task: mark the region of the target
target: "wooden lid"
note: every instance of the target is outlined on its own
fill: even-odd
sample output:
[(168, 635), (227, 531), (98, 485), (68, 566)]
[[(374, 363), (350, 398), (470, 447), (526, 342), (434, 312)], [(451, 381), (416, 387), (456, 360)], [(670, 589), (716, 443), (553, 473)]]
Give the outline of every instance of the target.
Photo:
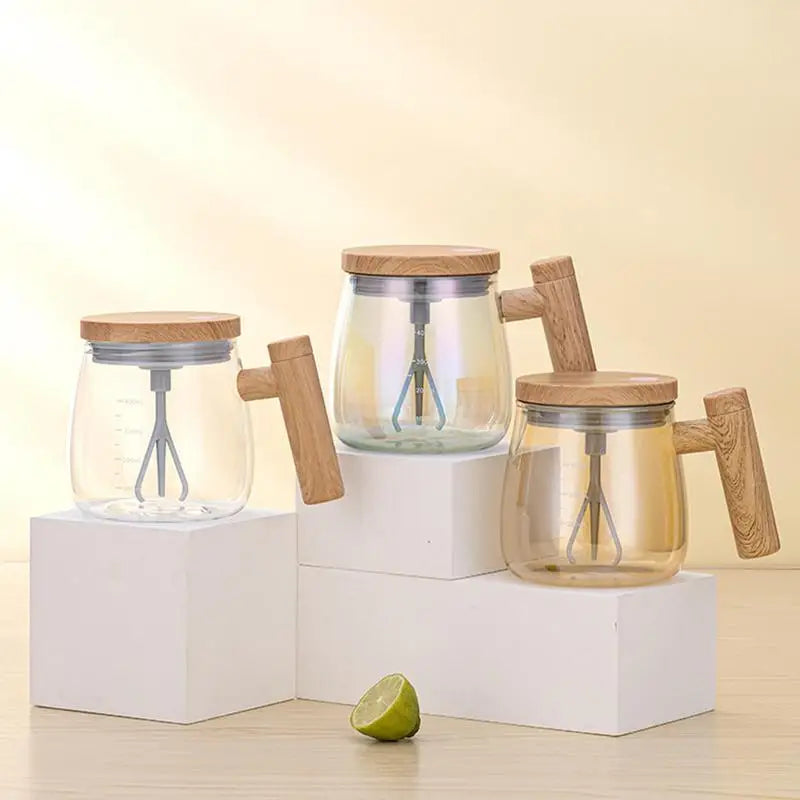
[(391, 246), (357, 247), (345, 249), (342, 253), (342, 267), (345, 272), (362, 275), (435, 277), (481, 275), (497, 273), (500, 265), (498, 250), (466, 246), (417, 245), (395, 245)]
[(520, 402), (559, 406), (582, 407), (616, 407), (657, 405), (672, 402), (677, 398), (677, 379), (667, 376), (642, 373), (620, 372), (565, 372), (528, 375), (518, 378), (516, 384), (516, 397)]
[(169, 343), (222, 340), (237, 338), (241, 332), (240, 317), (236, 315), (208, 312), (164, 312), (136, 312), (105, 314), (88, 316), (81, 319), (80, 334), (83, 339), (96, 342), (133, 343)]

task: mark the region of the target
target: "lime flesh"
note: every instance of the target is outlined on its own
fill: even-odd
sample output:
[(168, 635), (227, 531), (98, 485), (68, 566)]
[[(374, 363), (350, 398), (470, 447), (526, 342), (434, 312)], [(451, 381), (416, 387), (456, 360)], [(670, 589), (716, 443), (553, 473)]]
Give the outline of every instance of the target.
[(392, 674), (384, 677), (367, 691), (353, 710), (350, 716), (351, 726), (360, 733), (381, 741), (395, 741), (415, 735), (419, 729), (420, 723), (419, 706), (416, 692), (410, 682), (402, 674)]

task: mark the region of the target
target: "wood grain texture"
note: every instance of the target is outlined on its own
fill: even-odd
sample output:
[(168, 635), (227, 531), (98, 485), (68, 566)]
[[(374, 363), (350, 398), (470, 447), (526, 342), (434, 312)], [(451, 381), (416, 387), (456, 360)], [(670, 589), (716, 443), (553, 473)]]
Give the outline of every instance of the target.
[(519, 289), (503, 291), (500, 295), (500, 307), (502, 319), (507, 322), (511, 322), (541, 317), (545, 308), (545, 298), (533, 287), (525, 287)]
[(246, 401), (274, 398), (278, 396), (278, 389), (276, 380), (272, 371), (272, 367), (241, 369), (237, 376), (237, 389), (241, 398)]
[(247, 401), (277, 397), (279, 399), (302, 496), (305, 504), (317, 504), (340, 498), (345, 493), (312, 348), (309, 336), (301, 336), (269, 343), (268, 348), (272, 366), (240, 370), (237, 379), (237, 389), (243, 400)]
[(576, 406), (615, 407), (657, 405), (672, 402), (677, 398), (677, 380), (673, 377), (642, 373), (615, 372), (558, 372), (521, 376), (516, 383), (516, 399), (523, 402), (559, 406)]
[(750, 410), (749, 399), (745, 388), (739, 387), (735, 388), (727, 389), (708, 394), (704, 398), (704, 405), (708, 416), (718, 416), (743, 410)]
[(274, 363), (313, 354), (312, 345), (308, 336), (300, 336), (271, 342), (268, 346), (268, 350), (271, 362)]
[(571, 257), (566, 256), (537, 261), (530, 266), (535, 287), (545, 302), (542, 315), (544, 330), (553, 368), (555, 372), (578, 371), (594, 371), (596, 366), (581, 298)]
[(417, 737), (392, 746), (374, 743), (348, 729), (348, 706), (295, 701), (205, 722), (189, 727), (29, 707), (27, 689), (27, 564), (0, 565), (0, 797), (4, 800), (441, 800), (517, 800), (523, 798), (577, 800), (747, 800), (800, 797), (800, 641), (792, 633), (800, 616), (800, 571), (753, 569), (718, 571), (718, 696), (717, 711), (617, 739), (437, 717), (424, 714), (427, 697), (419, 696), (424, 718)]
[[(270, 354), (276, 353), (280, 360), (274, 361), (271, 367), (276, 386), (303, 500), (307, 504), (315, 504), (337, 499), (343, 496), (344, 488), (314, 357), (308, 337), (301, 337), (293, 343), (287, 340), (269, 345)], [(279, 358), (290, 352), (303, 353), (294, 357)]]
[(715, 451), (737, 549), (739, 557), (747, 559), (770, 555), (780, 550), (780, 541), (752, 413), (746, 391), (740, 387), (707, 395), (704, 400), (710, 427), (715, 439)]
[(715, 450), (716, 442), (713, 432), (707, 419), (676, 422), (673, 426), (673, 437), (676, 453), (681, 455)]
[(503, 291), (500, 296), (500, 314), (506, 322), (542, 317), (545, 335), (554, 372), (594, 371), (596, 367), (590, 338), (572, 261), (568, 255), (534, 261), (530, 268), (535, 288), (525, 288)]
[(82, 318), (80, 324), (80, 336), (87, 341), (121, 343), (172, 343), (232, 339), (238, 337), (241, 331), (240, 317), (236, 315), (210, 312), (164, 311), (160, 312), (135, 312), (93, 315)]
[(342, 267), (345, 272), (364, 275), (402, 276), (417, 276), (421, 277), (481, 275), (496, 273), (501, 265), (498, 250), (478, 247), (429, 245), (395, 245), (391, 246), (358, 247), (345, 249), (342, 253)]
[(569, 255), (562, 255), (536, 260), (530, 266), (534, 282), (538, 285), (575, 276), (573, 260)]

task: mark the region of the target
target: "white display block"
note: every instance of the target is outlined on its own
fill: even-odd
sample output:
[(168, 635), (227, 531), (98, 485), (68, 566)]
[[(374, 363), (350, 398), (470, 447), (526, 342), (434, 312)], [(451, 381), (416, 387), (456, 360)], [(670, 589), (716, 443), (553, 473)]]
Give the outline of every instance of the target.
[(500, 546), (500, 518), (503, 481), (508, 452), (507, 442), (472, 454), (411, 455), (366, 452), (339, 445), (339, 458), (346, 491), (342, 500), (308, 507), (297, 501), (300, 564), (405, 575), (453, 579), (505, 569)]
[(180, 723), (189, 723), (290, 699), (295, 696), (296, 595), (296, 515), (247, 510), (227, 519), (198, 523), (130, 524), (87, 518), (75, 510), (31, 519), (30, 650), (30, 700), (35, 705)]
[(368, 687), (386, 673), (403, 672), (417, 688), (423, 713), (590, 733), (620, 735), (713, 710), (715, 701), (716, 594), (714, 576), (685, 572), (662, 584), (632, 589), (571, 589), (539, 586), (521, 581), (507, 571), (453, 581), (300, 566), (299, 579), (297, 692), (300, 698), (354, 704)]

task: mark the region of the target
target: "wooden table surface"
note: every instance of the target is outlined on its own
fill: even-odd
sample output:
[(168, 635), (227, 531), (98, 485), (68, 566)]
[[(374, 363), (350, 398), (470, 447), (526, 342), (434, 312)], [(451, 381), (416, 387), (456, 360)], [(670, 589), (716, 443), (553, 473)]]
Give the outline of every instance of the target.
[(718, 708), (712, 713), (617, 739), (424, 716), (421, 732), (414, 740), (396, 744), (376, 744), (348, 730), (348, 707), (296, 701), (186, 727), (28, 707), (27, 693), (27, 565), (0, 565), (0, 800), (65, 798), (142, 799), (339, 798), (574, 798), (800, 798), (800, 571), (726, 571), (718, 573), (720, 626)]

